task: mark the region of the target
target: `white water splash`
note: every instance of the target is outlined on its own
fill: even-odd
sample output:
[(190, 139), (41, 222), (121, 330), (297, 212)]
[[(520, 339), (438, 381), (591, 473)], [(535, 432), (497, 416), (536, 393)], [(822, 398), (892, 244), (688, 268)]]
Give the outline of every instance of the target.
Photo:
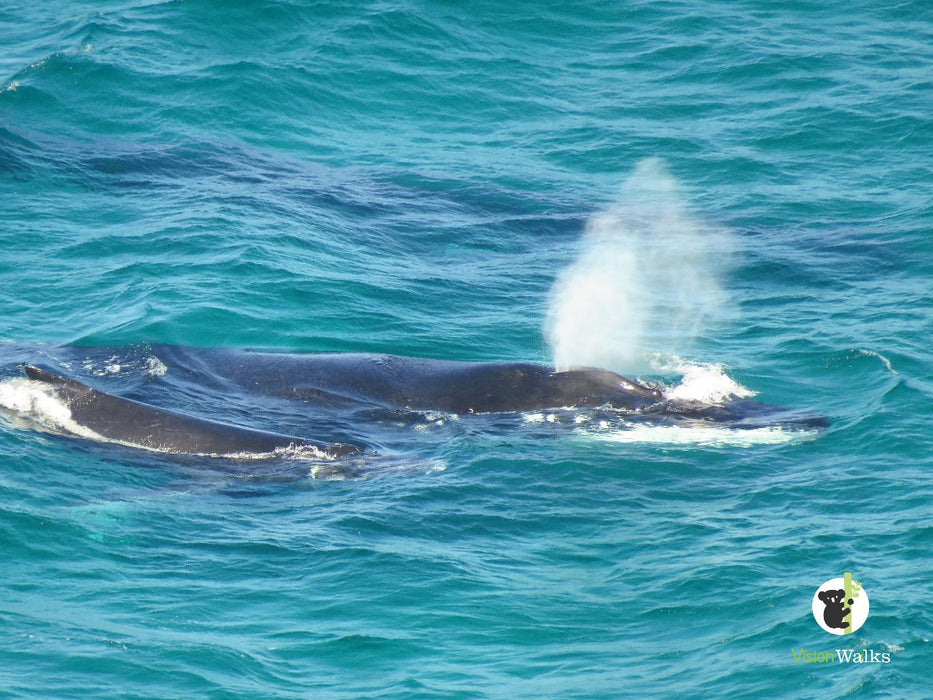
[(858, 349), (854, 351), (859, 355), (876, 358), (881, 361), (887, 371), (893, 375), (897, 375), (898, 373), (893, 367), (893, 366), (889, 359), (883, 355), (873, 350)]
[(653, 370), (661, 372), (678, 374), (682, 377), (678, 383), (661, 389), (665, 399), (670, 400), (687, 401), (708, 404), (718, 404), (728, 399), (752, 397), (758, 393), (743, 386), (727, 375), (723, 365), (714, 363), (702, 363), (684, 360), (674, 355), (663, 356), (656, 353), (650, 363)]
[(553, 413), (546, 413), (537, 412), (533, 413), (525, 413), (522, 417), (524, 422), (529, 424), (536, 423), (542, 423), (547, 422), (552, 423), (563, 422)]
[(123, 370), (123, 366), (120, 362), (118, 355), (113, 355), (102, 363), (102, 365), (95, 364), (95, 362), (89, 359), (82, 362), (82, 366), (85, 372), (91, 375), (101, 377), (112, 374), (118, 374)]
[(161, 377), (165, 376), (168, 370), (167, 366), (157, 357), (155, 355), (151, 355), (145, 362), (144, 372), (151, 377)]
[[(162, 377), (167, 373), (168, 369), (165, 364), (154, 355), (150, 355), (142, 359), (138, 359), (130, 357), (123, 357), (115, 354), (104, 360), (84, 359), (81, 363), (81, 368), (86, 375), (101, 377), (112, 375), (135, 372), (141, 372), (150, 377)], [(72, 364), (65, 362), (60, 362), (63, 367), (70, 370)]]
[(793, 430), (778, 426), (744, 429), (721, 427), (683, 426), (672, 426), (641, 424), (633, 424), (621, 429), (580, 431), (582, 436), (607, 442), (622, 443), (648, 443), (678, 446), (683, 445), (714, 447), (751, 447), (757, 445), (782, 444), (807, 438), (817, 434), (811, 430)]
[(448, 467), (447, 463), (438, 459), (424, 459), (407, 455), (370, 453), (352, 459), (331, 463), (322, 463), (314, 465), (308, 473), (312, 479), (324, 481), (354, 481), (367, 480), (379, 477), (427, 475), (431, 475), (444, 472)]
[(107, 441), (104, 437), (74, 421), (70, 409), (56, 394), (54, 390), (49, 384), (28, 379), (15, 378), (0, 382), (0, 408), (17, 427), (25, 427), (51, 433), (71, 435), (99, 441)]
[(641, 162), (622, 187), (618, 204), (588, 221), (577, 260), (559, 275), (552, 290), (545, 330), (556, 368), (594, 366), (626, 371), (641, 369), (648, 352), (685, 351), (703, 327), (730, 314), (732, 307), (719, 282), (730, 261), (735, 245), (728, 231), (704, 223), (689, 210), (678, 183), (656, 158)]

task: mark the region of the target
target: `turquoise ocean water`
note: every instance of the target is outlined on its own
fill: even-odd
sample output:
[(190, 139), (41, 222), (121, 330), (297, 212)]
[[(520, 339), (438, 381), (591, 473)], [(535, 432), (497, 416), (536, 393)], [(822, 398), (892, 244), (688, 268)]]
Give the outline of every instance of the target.
[[(931, 431), (933, 308), (933, 10), (928, 2), (476, 2), (56, 2), (0, 6), (0, 485), (0, 697), (327, 698), (924, 697), (933, 681)], [(43, 406), (23, 402), (22, 362), (45, 361), (103, 388), (201, 415), (314, 436), (315, 426), (245, 393), (204, 397), (172, 389), (148, 343), (308, 352), (377, 352), (466, 360), (594, 361), (691, 396), (753, 391), (761, 401), (827, 416), (831, 426), (820, 433), (645, 427), (593, 430), (565, 413), (487, 419), (430, 415), (419, 422), (360, 427), (374, 456), (354, 473), (311, 472), (300, 465), (184, 460), (27, 429)], [(872, 600), (868, 621), (850, 637), (829, 636), (813, 620), (810, 602), (818, 585), (849, 570)], [(802, 663), (791, 650), (885, 652), (890, 663)]]

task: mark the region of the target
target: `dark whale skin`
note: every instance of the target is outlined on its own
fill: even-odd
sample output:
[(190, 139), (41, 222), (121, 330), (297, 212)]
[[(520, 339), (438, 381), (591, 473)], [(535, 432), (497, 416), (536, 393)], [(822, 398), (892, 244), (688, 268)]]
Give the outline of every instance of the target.
[(153, 353), (170, 366), (199, 372), (222, 378), (251, 391), (269, 395), (335, 403), (345, 400), (407, 410), (442, 411), (456, 414), (518, 412), (561, 407), (608, 407), (620, 409), (639, 410), (662, 401), (660, 392), (610, 371), (596, 368), (576, 368), (559, 372), (545, 365), (519, 362), (469, 362), (374, 354), (291, 354), (222, 349), (199, 349), (176, 346), (152, 346)]
[(71, 411), (72, 420), (107, 439), (162, 452), (185, 454), (223, 455), (270, 453), (291, 447), (307, 446), (316, 448), (325, 456), (336, 457), (361, 451), (357, 446), (338, 444), (328, 445), (293, 437), (226, 424), (152, 406), (99, 391), (77, 381), (33, 365), (27, 365), (24, 370), (30, 379), (49, 384), (57, 396)]

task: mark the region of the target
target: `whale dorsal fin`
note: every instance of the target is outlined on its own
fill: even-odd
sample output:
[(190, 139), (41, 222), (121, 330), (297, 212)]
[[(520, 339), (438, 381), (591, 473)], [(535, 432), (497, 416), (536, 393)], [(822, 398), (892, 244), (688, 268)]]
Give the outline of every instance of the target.
[(94, 389), (78, 381), (55, 373), (42, 367), (34, 365), (26, 365), (24, 369), (27, 376), (32, 380), (39, 381), (61, 388), (83, 393), (94, 392)]
[(67, 382), (66, 378), (34, 365), (25, 365), (25, 372), (30, 379), (51, 383), (62, 383)]

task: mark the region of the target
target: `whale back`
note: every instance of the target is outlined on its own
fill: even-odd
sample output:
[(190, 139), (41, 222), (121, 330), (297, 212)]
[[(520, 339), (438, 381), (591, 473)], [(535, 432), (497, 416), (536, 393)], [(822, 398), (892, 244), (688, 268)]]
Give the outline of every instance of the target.
[(349, 445), (327, 445), (285, 435), (231, 425), (157, 407), (102, 392), (75, 380), (33, 365), (26, 365), (25, 370), (29, 378), (49, 385), (57, 397), (70, 411), (72, 420), (80, 426), (106, 439), (134, 446), (168, 453), (214, 455), (243, 455), (261, 453), (271, 453), (291, 447), (316, 447), (323, 456), (335, 456), (361, 451), (357, 447)]
[(564, 407), (591, 407), (606, 406), (621, 409), (638, 409), (661, 400), (657, 391), (607, 370), (592, 368), (579, 368), (558, 372), (546, 365), (520, 362), (475, 362), (431, 359), (392, 355), (355, 353), (337, 354), (290, 354), (221, 349), (199, 349), (174, 346), (153, 346), (153, 352), (170, 366), (193, 374), (232, 382), (249, 390), (270, 395), (303, 400), (320, 405), (367, 405), (419, 411), (442, 411), (459, 414), (525, 411)]

